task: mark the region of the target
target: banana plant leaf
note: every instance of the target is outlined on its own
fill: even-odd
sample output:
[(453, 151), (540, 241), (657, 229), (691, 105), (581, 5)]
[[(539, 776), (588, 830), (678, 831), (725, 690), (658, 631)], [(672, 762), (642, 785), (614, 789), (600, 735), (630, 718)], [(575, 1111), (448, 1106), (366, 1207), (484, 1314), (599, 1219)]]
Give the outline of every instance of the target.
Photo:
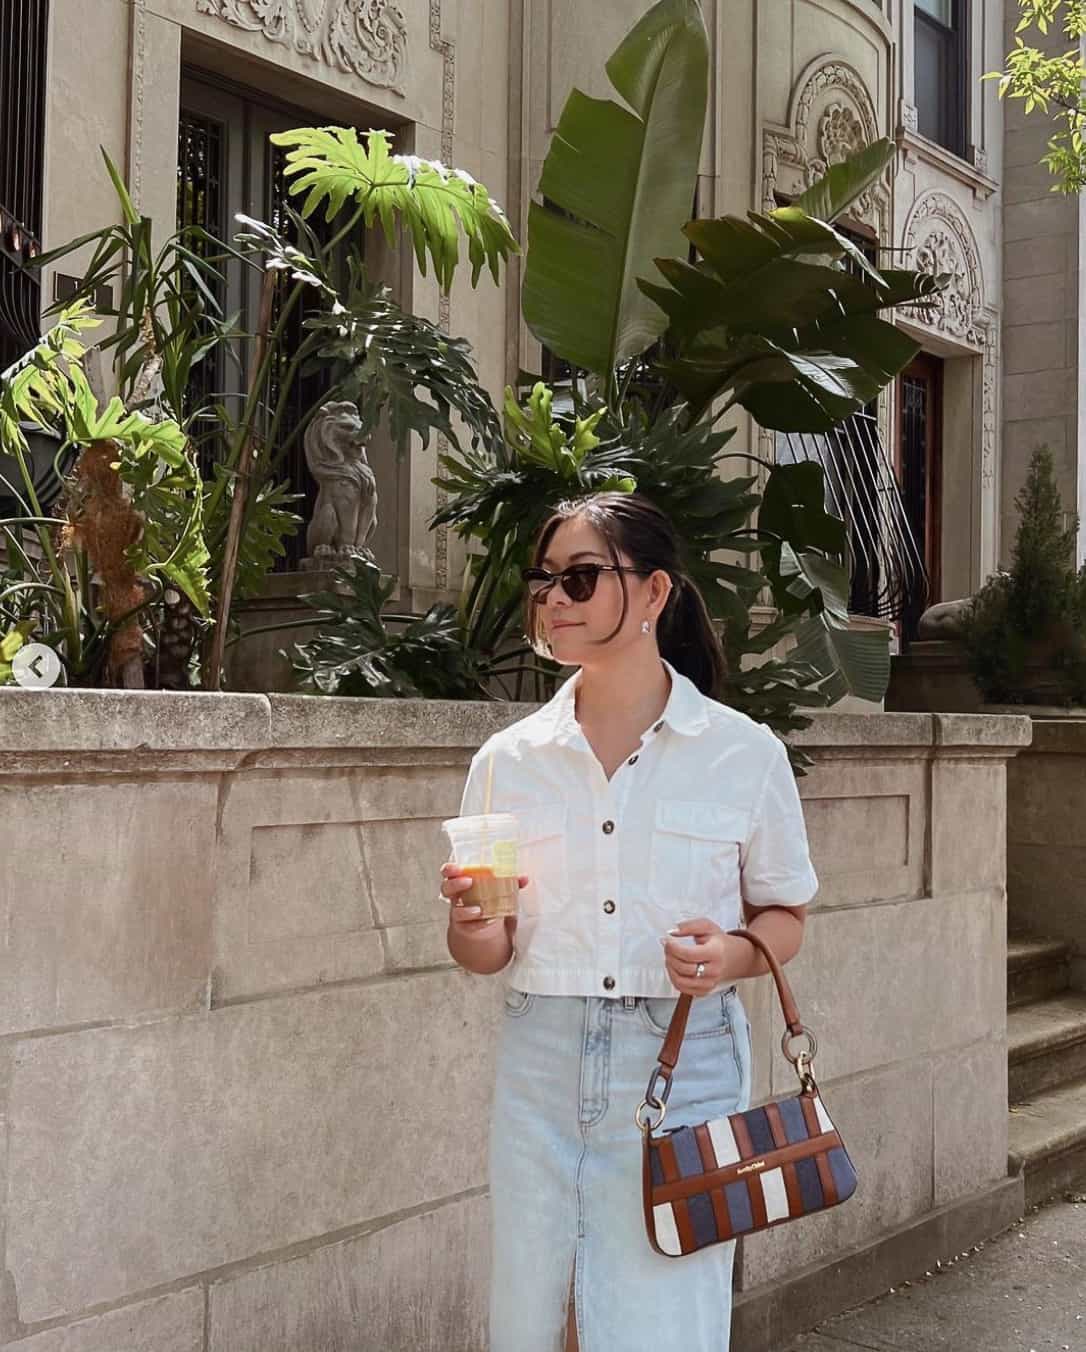
[(844, 161), (830, 167), (825, 175), (792, 203), (794, 207), (823, 222), (832, 223), (847, 211), (849, 207), (880, 179), (896, 155), (896, 144), (890, 138), (880, 138)]
[(789, 654), (789, 661), (809, 664), (825, 677), (820, 689), (828, 696), (827, 703), (834, 703), (849, 693), (860, 699), (876, 702), (884, 697), (890, 678), (889, 633), (877, 631), (852, 631), (831, 625), (824, 614), (803, 622), (796, 631), (797, 644)]
[[(684, 232), (701, 256), (696, 263), (670, 257), (654, 260), (666, 285), (643, 279), (639, 289), (669, 317), (668, 358), (659, 364), (660, 374), (687, 398), (692, 419), (700, 418), (718, 398), (746, 408), (764, 428), (781, 431), (816, 432), (827, 430), (870, 403), (916, 353), (919, 345), (880, 315), (902, 305), (925, 305), (948, 284), (948, 278), (899, 269), (881, 271), (832, 222), (881, 176), (893, 155), (893, 143), (884, 140), (862, 150), (832, 170), (791, 206), (768, 212), (689, 222)], [(816, 208), (830, 220), (808, 214)]]
[(531, 204), (523, 297), (523, 312), (530, 329), (551, 352), (612, 382), (615, 366), (647, 349), (667, 327), (666, 315), (638, 287), (638, 278), (650, 275), (653, 260), (672, 251), (693, 202), (707, 102), (709, 55), (704, 21), (697, 0), (660, 0), (633, 29), (606, 65), (612, 85), (629, 107), (571, 92), (544, 165), (538, 193), (544, 202)]

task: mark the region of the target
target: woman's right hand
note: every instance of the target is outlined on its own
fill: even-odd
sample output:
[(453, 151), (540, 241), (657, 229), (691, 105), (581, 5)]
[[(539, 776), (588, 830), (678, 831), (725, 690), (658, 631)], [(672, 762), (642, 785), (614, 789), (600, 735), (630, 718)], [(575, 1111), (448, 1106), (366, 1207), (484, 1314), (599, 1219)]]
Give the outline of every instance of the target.
[[(483, 935), (494, 926), (500, 918), (483, 918), (481, 907), (465, 905), (461, 895), (471, 888), (472, 880), (463, 870), (451, 862), (442, 867), (441, 895), (449, 902), (450, 924), (456, 926), (459, 932), (469, 936)], [(517, 883), (521, 889), (527, 886), (529, 879), (525, 876), (520, 876)]]

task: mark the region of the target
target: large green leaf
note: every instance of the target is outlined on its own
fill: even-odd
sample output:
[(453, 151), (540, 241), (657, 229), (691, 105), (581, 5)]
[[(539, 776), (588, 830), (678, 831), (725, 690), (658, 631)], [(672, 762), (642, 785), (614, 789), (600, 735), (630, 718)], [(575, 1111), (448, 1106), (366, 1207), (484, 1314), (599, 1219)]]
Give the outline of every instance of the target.
[(847, 533), (843, 521), (825, 511), (825, 476), (822, 466), (810, 460), (794, 464), (776, 465), (767, 481), (759, 514), (759, 529), (777, 539), (787, 541), (797, 550), (816, 549), (830, 555), (843, 556), (847, 548)]
[(485, 388), (479, 380), (468, 342), (443, 333), (434, 323), (401, 309), (386, 286), (370, 282), (362, 270), (352, 266), (349, 283), (332, 306), (305, 320), (304, 327), (319, 336), (318, 356), (336, 364), (337, 396), (357, 403), (367, 435), (385, 415), (397, 449), (405, 451), (414, 432), (426, 446), (432, 430), (445, 435), (452, 444), (458, 444), (460, 435), (450, 414), (455, 411), (473, 441), (495, 443), (501, 441), (501, 424)]
[(683, 231), (701, 256), (695, 263), (673, 257), (654, 260), (666, 286), (642, 278), (639, 289), (670, 319), (665, 358), (658, 372), (687, 398), (692, 418), (700, 418), (718, 397), (743, 406), (767, 429), (798, 432), (827, 430), (870, 403), (916, 353), (916, 342), (878, 316), (899, 306), (929, 304), (950, 279), (907, 270), (877, 268), (844, 233), (808, 211), (839, 215), (882, 174), (893, 149), (884, 141), (851, 156), (793, 204), (768, 213), (688, 222)]
[(367, 229), (379, 219), (390, 245), (394, 245), (397, 216), (410, 232), (421, 271), (425, 274), (429, 256), (442, 288), (449, 289), (459, 258), (459, 237), (462, 232), (467, 239), (473, 287), (485, 265), (498, 282), (500, 263), (518, 249), (505, 214), (469, 173), (414, 156), (389, 154), (389, 133), (371, 130), (362, 141), (353, 127), (302, 128), (273, 134), (270, 139), (277, 145), (289, 148), (284, 169), (292, 194), (307, 194), (301, 212), (306, 218), (324, 202), (327, 220), (335, 218), (350, 198), (361, 208)]
[(531, 204), (523, 297), (524, 316), (533, 333), (552, 351), (576, 365), (611, 379), (615, 366), (649, 347), (666, 328), (666, 315), (637, 287), (638, 278), (650, 276), (654, 258), (671, 253), (693, 202), (707, 100), (709, 57), (704, 21), (697, 0), (660, 0), (633, 29), (606, 65), (611, 82), (629, 106), (591, 98), (575, 89), (568, 98), (545, 163), (538, 191), (544, 202)]
[(846, 160), (830, 167), (825, 175), (792, 203), (794, 207), (819, 220), (829, 223), (839, 218), (865, 192), (878, 181), (897, 154), (897, 144), (888, 138), (880, 138)]
[(837, 627), (829, 623), (825, 615), (818, 615), (803, 623), (796, 632), (797, 644), (789, 655), (790, 662), (810, 664), (825, 678), (820, 687), (829, 697), (832, 704), (848, 694), (876, 703), (884, 698), (889, 683), (890, 669), (889, 632), (871, 631), (854, 631)]
[(765, 338), (749, 337), (729, 346), (703, 349), (685, 359), (661, 364), (661, 370), (690, 400), (695, 409), (704, 408), (722, 389), (734, 389), (736, 399), (766, 428), (789, 431), (814, 431), (829, 428), (872, 400), (882, 385), (851, 357), (830, 352), (790, 352)]
[[(719, 278), (727, 283), (743, 283), (748, 289), (760, 286), (762, 270), (783, 260), (811, 258), (821, 262), (848, 257), (858, 270), (877, 285), (882, 285), (882, 278), (853, 241), (830, 225), (807, 216), (796, 207), (783, 207), (767, 214), (749, 212), (746, 222), (734, 217), (691, 221), (684, 232)], [(757, 242), (751, 238), (751, 231), (759, 238)]]

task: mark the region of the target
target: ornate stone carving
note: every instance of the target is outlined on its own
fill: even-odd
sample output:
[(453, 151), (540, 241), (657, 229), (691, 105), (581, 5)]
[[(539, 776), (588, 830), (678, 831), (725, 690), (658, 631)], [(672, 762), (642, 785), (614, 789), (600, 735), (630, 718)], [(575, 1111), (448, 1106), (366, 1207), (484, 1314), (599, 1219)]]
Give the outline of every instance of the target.
[(864, 128), (860, 118), (847, 103), (834, 102), (830, 104), (822, 114), (819, 122), (818, 139), (820, 157), (828, 166), (836, 163), (863, 148), (866, 143)]
[(131, 66), (129, 131), (130, 195), (137, 210), (143, 206), (143, 153), (147, 58), (146, 41), (146, 0), (135, 0), (131, 10), (130, 61)]
[[(792, 98), (788, 128), (766, 127), (763, 131), (762, 182), (764, 210), (774, 209), (777, 191), (797, 194), (822, 177), (830, 166), (878, 138), (881, 132), (873, 101), (859, 74), (843, 61), (824, 57), (807, 69), (798, 82)], [(858, 199), (854, 209), (857, 215), (873, 226), (882, 240), (889, 225), (889, 190), (884, 180)]]
[[(762, 208), (768, 212), (777, 206), (777, 193), (798, 194), (822, 177), (829, 166), (882, 135), (873, 99), (859, 74), (843, 60), (823, 55), (808, 67), (799, 78), (792, 93), (787, 127), (764, 126), (762, 137)], [(853, 213), (872, 227), (881, 243), (887, 241), (891, 233), (889, 185), (885, 177), (854, 203)], [(764, 459), (774, 459), (774, 435), (762, 430), (760, 447)], [(884, 440), (888, 431), (887, 400), (879, 400), (879, 423)]]
[(376, 527), (378, 498), (376, 478), (368, 462), (357, 407), (348, 400), (324, 404), (307, 426), (304, 441), (306, 461), (318, 487), (318, 493), (307, 535), (307, 558), (302, 567), (328, 567), (346, 558), (362, 556), (371, 557), (368, 543)]
[(406, 21), (400, 8), (389, 0), (196, 0), (197, 12), (215, 16), (245, 31), (262, 33), (270, 42), (291, 47), (300, 53), (378, 86), (401, 92), (407, 45)]
[(978, 249), (969, 224), (957, 204), (943, 192), (930, 191), (918, 199), (909, 218), (902, 244), (917, 270), (934, 274), (950, 274), (950, 285), (929, 304), (910, 310), (911, 316), (924, 326), (974, 348), (982, 348), (985, 340), (982, 330), (983, 288)]
[(918, 622), (917, 635), (920, 640), (958, 640), (963, 637), (965, 615), (971, 605), (972, 596), (931, 605), (923, 612)]
[(993, 485), (995, 481), (996, 452), (998, 433), (998, 406), (997, 373), (999, 327), (997, 316), (989, 315), (987, 321), (982, 378), (983, 382), (982, 401), (982, 454), (981, 467), (982, 479), (986, 485)]
[(919, 122), (918, 108), (913, 104), (903, 100), (900, 106), (900, 122), (903, 129), (913, 133), (918, 132)]
[(998, 315), (986, 309), (979, 250), (971, 226), (960, 206), (944, 192), (933, 190), (921, 196), (913, 206), (903, 237), (905, 264), (923, 271), (950, 274), (950, 286), (928, 307), (916, 307), (907, 312), (914, 322), (965, 348), (981, 354), (981, 478), (988, 487), (995, 483), (998, 430)]

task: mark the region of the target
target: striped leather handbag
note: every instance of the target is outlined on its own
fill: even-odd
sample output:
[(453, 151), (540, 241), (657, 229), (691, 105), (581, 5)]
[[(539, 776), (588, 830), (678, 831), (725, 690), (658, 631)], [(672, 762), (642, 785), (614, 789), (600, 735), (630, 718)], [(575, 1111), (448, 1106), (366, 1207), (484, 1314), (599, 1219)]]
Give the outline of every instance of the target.
[[(761, 938), (744, 929), (729, 932), (751, 941), (765, 957), (775, 982), (786, 1026), (781, 1049), (797, 1071), (800, 1094), (694, 1126), (660, 1131), (692, 1001), (689, 995), (680, 995), (657, 1064), (635, 1118), (643, 1136), (643, 1183), (645, 1223), (650, 1244), (660, 1255), (676, 1257), (827, 1209), (850, 1198), (858, 1185), (854, 1167), (821, 1098), (810, 1069), (818, 1045), (812, 1033), (803, 1025), (788, 982), (778, 961)], [(808, 1047), (794, 1054), (790, 1044), (805, 1035)], [(653, 1123), (646, 1114), (660, 1114)]]

